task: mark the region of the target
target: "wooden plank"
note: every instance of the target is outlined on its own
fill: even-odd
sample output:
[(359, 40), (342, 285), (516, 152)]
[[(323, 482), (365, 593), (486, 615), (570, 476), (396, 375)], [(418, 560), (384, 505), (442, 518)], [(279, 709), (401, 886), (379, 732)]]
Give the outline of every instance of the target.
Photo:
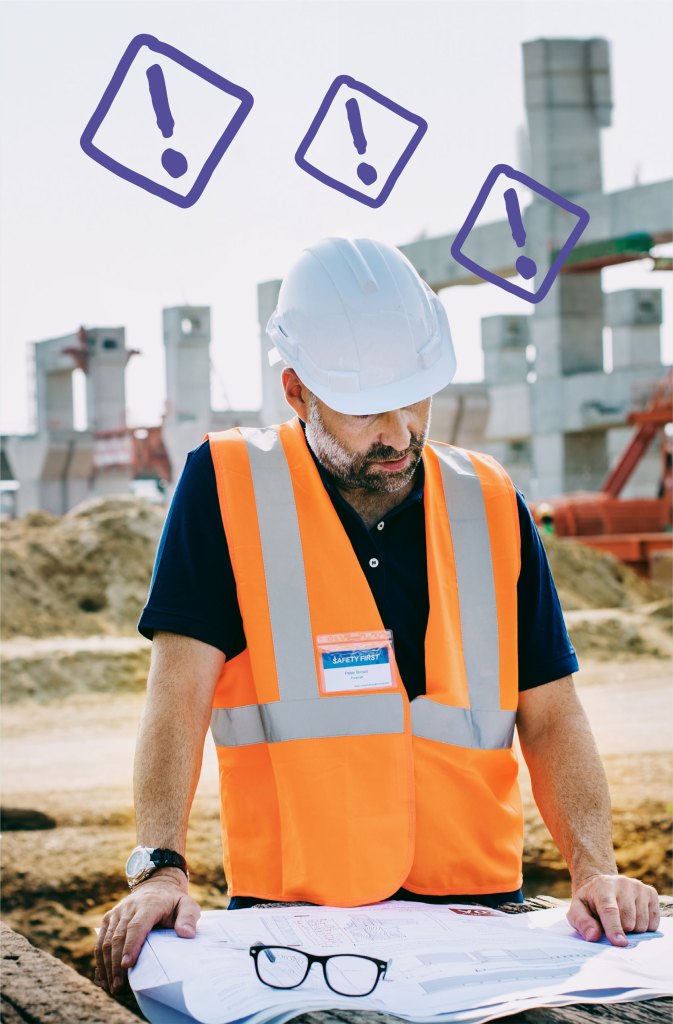
[(3, 999), (1, 1020), (10, 1024), (106, 1024), (138, 1024), (138, 1018), (87, 979), (54, 957), (32, 946), (30, 942), (1, 922), (0, 933)]

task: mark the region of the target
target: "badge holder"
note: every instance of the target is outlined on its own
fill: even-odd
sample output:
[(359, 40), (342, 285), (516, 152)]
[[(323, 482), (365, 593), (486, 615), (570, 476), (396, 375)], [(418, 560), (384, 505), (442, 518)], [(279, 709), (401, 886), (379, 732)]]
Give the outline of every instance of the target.
[(319, 676), (321, 693), (325, 695), (396, 689), (398, 685), (393, 645), (393, 636), (390, 630), (317, 635), (316, 642), (319, 659)]

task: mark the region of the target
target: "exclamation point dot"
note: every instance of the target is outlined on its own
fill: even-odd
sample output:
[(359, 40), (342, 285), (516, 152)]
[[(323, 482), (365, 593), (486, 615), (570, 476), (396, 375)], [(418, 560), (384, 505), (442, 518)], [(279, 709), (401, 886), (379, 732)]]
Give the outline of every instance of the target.
[(537, 270), (537, 266), (534, 260), (524, 255), (520, 255), (516, 261), (516, 268), (520, 275), (527, 280), (535, 276)]
[(162, 165), (168, 174), (177, 179), (186, 173), (188, 166), (187, 158), (180, 152), (170, 148), (162, 153), (161, 161)]
[(363, 162), (358, 165), (357, 170), (358, 177), (365, 185), (369, 185), (376, 181), (377, 177), (377, 173), (374, 167), (366, 163)]

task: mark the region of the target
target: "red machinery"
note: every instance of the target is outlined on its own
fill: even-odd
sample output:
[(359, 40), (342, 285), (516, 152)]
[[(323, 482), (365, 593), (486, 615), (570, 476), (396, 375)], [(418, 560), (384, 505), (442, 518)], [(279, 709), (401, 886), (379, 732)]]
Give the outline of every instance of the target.
[[(673, 516), (673, 440), (664, 428), (672, 421), (673, 371), (669, 372), (651, 388), (648, 403), (644, 409), (630, 412), (628, 419), (636, 428), (633, 437), (597, 493), (574, 493), (545, 502), (531, 505), (534, 516), (539, 523), (545, 511), (553, 523), (553, 532), (560, 537), (573, 537), (581, 542), (610, 552), (643, 574), (649, 574), (652, 552), (662, 550), (673, 551), (673, 535), (671, 531)], [(651, 498), (623, 499), (619, 496), (640, 461), (658, 433), (661, 437), (661, 473), (657, 497)]]

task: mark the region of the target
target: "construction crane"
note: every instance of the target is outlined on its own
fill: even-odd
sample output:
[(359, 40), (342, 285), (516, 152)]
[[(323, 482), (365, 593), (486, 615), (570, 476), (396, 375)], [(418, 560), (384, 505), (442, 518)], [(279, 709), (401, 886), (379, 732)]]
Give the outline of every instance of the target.
[[(578, 492), (530, 505), (537, 523), (544, 519), (548, 529), (553, 522), (553, 532), (560, 537), (571, 537), (580, 542), (612, 553), (643, 575), (650, 575), (654, 552), (673, 551), (673, 439), (669, 431), (672, 420), (673, 372), (669, 370), (666, 376), (650, 387), (647, 407), (629, 412), (628, 422), (636, 428), (633, 436), (597, 492)], [(660, 435), (661, 455), (661, 471), (657, 495), (651, 498), (620, 498), (623, 490), (658, 433)]]

